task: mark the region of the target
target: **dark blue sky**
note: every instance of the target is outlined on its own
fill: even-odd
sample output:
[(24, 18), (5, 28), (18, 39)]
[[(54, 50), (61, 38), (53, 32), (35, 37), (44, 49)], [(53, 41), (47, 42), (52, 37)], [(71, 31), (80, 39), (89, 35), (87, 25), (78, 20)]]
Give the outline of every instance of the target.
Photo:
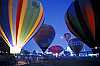
[[(60, 39), (63, 37), (64, 33), (69, 32), (69, 31), (65, 23), (64, 17), (65, 13), (72, 2), (71, 0), (42, 0), (43, 5), (44, 9), (45, 17), (45, 23), (53, 26), (55, 30), (56, 34), (55, 38), (51, 45), (50, 46), (57, 44), (63, 46), (61, 47), (66, 48), (68, 46), (66, 41), (64, 39)], [(25, 45), (27, 46), (24, 46), (24, 49), (26, 49), (30, 51), (36, 50), (37, 51), (41, 52), (41, 50), (38, 46), (33, 40), (33, 39), (29, 41), (30, 42)], [(86, 50), (89, 49), (87, 46), (84, 46), (84, 47)]]

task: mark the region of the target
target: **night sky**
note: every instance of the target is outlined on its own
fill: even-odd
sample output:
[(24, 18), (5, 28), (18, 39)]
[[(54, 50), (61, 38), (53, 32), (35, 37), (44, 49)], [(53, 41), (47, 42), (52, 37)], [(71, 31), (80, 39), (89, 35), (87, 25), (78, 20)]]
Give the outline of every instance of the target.
[[(70, 32), (67, 27), (65, 23), (64, 17), (65, 13), (72, 2), (71, 0), (42, 0), (43, 5), (44, 9), (44, 11), (45, 17), (44, 15), (45, 19), (45, 23), (53, 26), (55, 30), (56, 34), (55, 38), (52, 43), (49, 47), (56, 44), (56, 45), (60, 45), (61, 46), (65, 49), (68, 47), (67, 43), (63, 37), (64, 33), (69, 32), (70, 34)], [(33, 39), (31, 39), (23, 48), (31, 52), (34, 50), (36, 50), (38, 52), (42, 52), (38, 45), (37, 45)], [(90, 48), (88, 48), (85, 44), (83, 49), (88, 50), (90, 50)], [(74, 36), (71, 34), (74, 38), (76, 36)]]

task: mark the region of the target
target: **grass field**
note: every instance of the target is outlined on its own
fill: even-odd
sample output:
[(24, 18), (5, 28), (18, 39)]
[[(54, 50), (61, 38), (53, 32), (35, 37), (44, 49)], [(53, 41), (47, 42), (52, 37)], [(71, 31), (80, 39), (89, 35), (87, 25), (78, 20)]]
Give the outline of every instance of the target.
[[(21, 66), (99, 66), (100, 60), (100, 58), (96, 57), (79, 57), (75, 56), (77, 57), (73, 57), (67, 56), (69, 57), (64, 57), (60, 59), (48, 59), (44, 60), (41, 62), (39, 61), (37, 62), (24, 65)], [(12, 62), (14, 62), (12, 58), (12, 61), (11, 58), (6, 56), (7, 57), (2, 56), (4, 57), (0, 56), (0, 66), (18, 66)], [(13, 64), (12, 65), (12, 63), (13, 63)]]

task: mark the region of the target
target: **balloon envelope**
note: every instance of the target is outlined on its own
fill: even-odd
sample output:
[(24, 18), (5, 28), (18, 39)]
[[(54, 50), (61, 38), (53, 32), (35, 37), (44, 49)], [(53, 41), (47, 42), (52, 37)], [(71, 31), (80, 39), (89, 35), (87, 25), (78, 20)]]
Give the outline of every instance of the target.
[(43, 51), (44, 52), (52, 42), (55, 36), (55, 31), (53, 27), (51, 25), (43, 24), (40, 28), (38, 32), (35, 34), (34, 39), (35, 41)]
[(69, 33), (66, 33), (65, 32), (64, 37), (68, 43), (69, 39), (70, 41), (71, 35), (70, 33)]
[(65, 15), (65, 20), (67, 25), (69, 29), (74, 35), (78, 37), (84, 42), (91, 48), (93, 48), (97, 46), (98, 47), (100, 47), (100, 34), (99, 36), (100, 32), (100, 12), (99, 14), (100, 10), (100, 7), (98, 7), (100, 4), (100, 2), (97, 0), (75, 0), (68, 9), (68, 10)]
[(52, 47), (48, 48), (48, 52), (51, 52), (55, 54), (55, 53), (59, 53), (63, 51), (63, 48), (62, 47), (58, 45), (53, 45), (55, 46), (50, 46)]
[(81, 39), (78, 38), (75, 38), (71, 39), (68, 43), (68, 45), (75, 54), (76, 52), (76, 55), (79, 55), (79, 53), (83, 47), (83, 42), (79, 40)]
[(40, 24), (41, 26), (42, 21), (41, 21), (43, 17), (43, 9), (42, 5), (39, 1), (29, 0), (0, 0), (0, 33), (1, 33), (3, 38), (10, 47), (11, 48), (16, 49), (14, 48), (19, 48), (21, 49), (28, 41), (36, 31), (38, 28)]

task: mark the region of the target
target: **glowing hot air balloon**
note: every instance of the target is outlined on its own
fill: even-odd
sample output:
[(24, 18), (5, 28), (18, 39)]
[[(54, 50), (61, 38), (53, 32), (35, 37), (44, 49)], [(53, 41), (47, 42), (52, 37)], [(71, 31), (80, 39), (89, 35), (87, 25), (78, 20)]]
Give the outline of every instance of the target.
[(78, 37), (83, 41), (91, 48), (100, 47), (100, 6), (99, 8), (100, 3), (99, 0), (75, 0), (68, 9), (68, 10), (65, 15), (65, 20), (68, 27), (71, 32)]
[(43, 18), (44, 13), (43, 12), (43, 7), (40, 1), (34, 0), (0, 0), (0, 32), (2, 36), (2, 37), (9, 46), (10, 48), (10, 52), (13, 53), (19, 53), (21, 49), (28, 41), (37, 30), (38, 28), (42, 23), (42, 21), (41, 21)]
[(52, 42), (55, 36), (55, 31), (53, 27), (51, 25), (43, 24), (40, 28), (38, 32), (35, 34), (34, 39), (36, 43), (37, 43), (42, 50), (44, 53), (48, 47)]

